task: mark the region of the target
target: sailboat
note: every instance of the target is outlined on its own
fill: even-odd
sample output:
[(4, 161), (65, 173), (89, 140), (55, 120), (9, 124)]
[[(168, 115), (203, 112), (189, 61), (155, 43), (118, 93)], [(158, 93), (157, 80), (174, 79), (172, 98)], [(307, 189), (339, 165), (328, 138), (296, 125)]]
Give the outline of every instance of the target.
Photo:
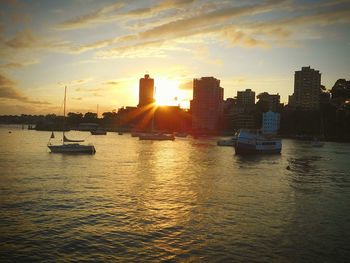
[(158, 132), (154, 132), (154, 119), (155, 111), (153, 111), (151, 131), (150, 133), (143, 133), (138, 135), (140, 141), (141, 140), (155, 140), (159, 141), (168, 140), (175, 140), (175, 136), (173, 134), (169, 135), (162, 133)]
[(169, 135), (162, 133), (158, 132), (154, 132), (154, 112), (153, 114), (152, 121), (152, 125), (151, 132), (149, 133), (143, 133), (139, 135), (139, 140), (156, 140), (160, 141), (167, 140), (175, 140), (175, 136), (173, 135)]
[(320, 138), (314, 137), (312, 141), (311, 142), (311, 147), (315, 147), (319, 148), (324, 146), (324, 142), (321, 141), (321, 139), (324, 139), (324, 131), (323, 116), (321, 117), (320, 128)]
[[(58, 145), (55, 145), (51, 144), (50, 139), (47, 145), (51, 152), (54, 153), (64, 153), (62, 154), (69, 153), (77, 153), (94, 154), (96, 151), (94, 146), (92, 145), (87, 145), (79, 144), (80, 142), (84, 142), (84, 140), (76, 140), (68, 139), (65, 135), (65, 129), (63, 129), (63, 135), (62, 144)], [(64, 110), (63, 127), (65, 127), (66, 107), (66, 88), (65, 86), (64, 101)], [(49, 139), (53, 138), (54, 138), (54, 134), (52, 133)]]
[[(107, 133), (108, 132), (104, 129), (100, 127), (99, 127), (96, 129), (90, 130), (91, 135), (106, 135)], [(97, 117), (98, 119), (99, 110), (99, 106), (97, 103)]]

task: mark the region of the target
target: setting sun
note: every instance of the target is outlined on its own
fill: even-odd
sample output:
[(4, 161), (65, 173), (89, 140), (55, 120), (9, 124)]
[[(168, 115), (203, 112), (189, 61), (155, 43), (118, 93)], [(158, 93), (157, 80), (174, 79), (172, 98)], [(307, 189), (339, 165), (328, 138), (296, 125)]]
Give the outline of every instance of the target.
[(179, 100), (181, 99), (182, 95), (180, 89), (179, 91), (179, 86), (180, 82), (178, 80), (161, 77), (163, 78), (159, 78), (155, 79), (155, 94), (156, 104), (158, 105), (162, 105), (175, 106), (180, 104)]

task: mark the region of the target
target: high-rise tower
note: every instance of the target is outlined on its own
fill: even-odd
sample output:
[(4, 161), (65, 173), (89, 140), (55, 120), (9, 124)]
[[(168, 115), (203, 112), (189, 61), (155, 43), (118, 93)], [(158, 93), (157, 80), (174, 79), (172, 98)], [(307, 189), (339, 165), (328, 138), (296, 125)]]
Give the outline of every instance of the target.
[(193, 86), (193, 100), (191, 101), (192, 121), (192, 128), (195, 130), (199, 130), (211, 132), (214, 132), (218, 130), (223, 113), (223, 88), (220, 87), (220, 80), (213, 77), (203, 77), (199, 79), (194, 79)]
[(143, 79), (142, 77), (139, 82), (139, 102), (138, 107), (143, 107), (148, 105), (154, 103), (154, 79), (150, 78), (148, 74), (146, 74)]
[(321, 87), (321, 75), (319, 71), (313, 69), (309, 67), (302, 67), (302, 71), (296, 71), (294, 79), (294, 93), (290, 99), (292, 103), (291, 107), (303, 110), (319, 110)]

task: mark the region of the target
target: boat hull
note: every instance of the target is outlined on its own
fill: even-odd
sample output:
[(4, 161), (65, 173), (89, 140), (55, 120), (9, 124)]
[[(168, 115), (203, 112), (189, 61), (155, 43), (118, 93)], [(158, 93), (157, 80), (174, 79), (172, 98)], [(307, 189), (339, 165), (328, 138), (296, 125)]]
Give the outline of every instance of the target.
[(97, 131), (90, 131), (91, 135), (106, 135), (107, 133), (107, 131), (101, 131), (95, 130)]
[(281, 153), (281, 149), (280, 147), (272, 148), (258, 148), (254, 145), (253, 145), (242, 143), (237, 142), (235, 146), (235, 153), (238, 154), (279, 154)]
[(63, 145), (48, 145), (48, 147), (52, 153), (72, 154), (92, 154), (96, 153), (95, 147), (93, 145), (89, 145), (69, 144), (65, 144)]
[(237, 137), (237, 140), (235, 146), (235, 153), (238, 154), (277, 154), (281, 153), (282, 146), (282, 142), (279, 138), (267, 137), (260, 133), (256, 130), (251, 130), (241, 129)]
[(170, 135), (161, 135), (149, 134), (139, 135), (139, 140), (149, 140), (162, 141), (169, 140), (173, 141), (175, 138), (174, 136)]
[(236, 142), (236, 141), (235, 137), (234, 139), (224, 140), (218, 140), (217, 143), (218, 146), (227, 146), (231, 147), (235, 146)]

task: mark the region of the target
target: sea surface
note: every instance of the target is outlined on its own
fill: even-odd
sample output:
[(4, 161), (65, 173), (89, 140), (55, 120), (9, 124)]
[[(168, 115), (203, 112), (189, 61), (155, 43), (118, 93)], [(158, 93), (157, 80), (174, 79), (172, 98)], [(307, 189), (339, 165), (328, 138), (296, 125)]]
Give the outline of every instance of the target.
[[(28, 130), (22, 130), (20, 126), (0, 126), (0, 262), (54, 262), (71, 261), (118, 262), (350, 262), (350, 144), (327, 142), (323, 148), (311, 148), (309, 142), (283, 139), (283, 149), (281, 155), (259, 156), (235, 156), (233, 147), (216, 147), (216, 138), (195, 139), (191, 138), (178, 138), (174, 141), (141, 141), (126, 134), (109, 133), (105, 136), (92, 136), (85, 132), (69, 132), (67, 138), (85, 138), (94, 144), (98, 153), (94, 155), (72, 155), (50, 154), (46, 146), (51, 133)], [(57, 132), (55, 141), (62, 135)]]

